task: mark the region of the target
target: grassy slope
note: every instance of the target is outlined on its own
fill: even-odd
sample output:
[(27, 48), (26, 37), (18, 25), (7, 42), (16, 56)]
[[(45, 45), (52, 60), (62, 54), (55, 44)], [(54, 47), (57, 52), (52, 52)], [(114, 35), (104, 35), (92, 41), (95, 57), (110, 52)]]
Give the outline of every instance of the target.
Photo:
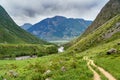
[[(115, 16), (115, 17), (111, 19), (107, 22), (97, 29), (92, 33), (88, 35), (85, 37), (84, 37), (79, 41), (67, 50), (71, 51), (72, 49), (72, 52), (81, 52), (90, 48), (90, 47), (94, 47), (100, 44), (103, 44), (110, 41), (106, 41), (110, 38), (106, 39), (105, 40), (104, 35), (109, 33), (107, 32), (110, 31), (112, 29), (116, 29), (116, 23), (119, 23), (120, 21), (120, 15), (119, 15)], [(116, 36), (116, 37), (111, 40), (111, 41), (115, 39), (119, 38), (119, 36)]]
[(11, 18), (5, 10), (0, 6), (0, 42), (3, 43), (7, 42), (8, 43), (41, 43), (39, 44), (47, 43), (37, 38), (29, 33), (22, 29), (17, 25), (16, 24)]

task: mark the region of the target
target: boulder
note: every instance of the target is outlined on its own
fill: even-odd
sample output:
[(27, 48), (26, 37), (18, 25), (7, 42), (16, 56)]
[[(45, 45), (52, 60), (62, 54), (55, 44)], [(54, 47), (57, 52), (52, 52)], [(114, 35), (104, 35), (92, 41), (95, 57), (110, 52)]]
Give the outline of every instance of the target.
[(45, 80), (52, 80), (50, 78), (46, 78)]
[(17, 77), (18, 75), (18, 73), (12, 70), (10, 70), (7, 72), (7, 76), (8, 75), (12, 77)]
[(51, 73), (51, 70), (46, 70), (48, 71), (44, 72), (44, 75), (47, 75)]
[(61, 69), (61, 71), (65, 72), (66, 70), (67, 69), (63, 66)]
[(117, 50), (113, 48), (107, 51), (107, 55), (109, 55), (117, 52)]

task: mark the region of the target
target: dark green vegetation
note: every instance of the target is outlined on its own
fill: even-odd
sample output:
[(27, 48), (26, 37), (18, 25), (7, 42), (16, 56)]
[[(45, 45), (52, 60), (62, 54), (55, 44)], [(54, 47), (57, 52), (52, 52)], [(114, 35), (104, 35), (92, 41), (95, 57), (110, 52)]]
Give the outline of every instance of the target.
[(56, 16), (54, 17), (45, 19), (37, 23), (28, 29), (28, 33), (29, 32), (41, 38), (42, 39), (49, 41), (64, 40), (70, 40), (76, 37), (77, 37), (83, 33), (88, 27), (92, 22), (93, 21), (83, 20), (85, 19), (80, 19), (68, 18), (60, 16)]
[(9, 58), (13, 58), (14, 60), (15, 57), (22, 56), (34, 56), (35, 55), (39, 57), (52, 54), (57, 53), (57, 47), (54, 45), (41, 45), (37, 44), (39, 45), (35, 44), (0, 44), (0, 59)]
[(39, 39), (35, 37), (31, 34), (27, 32), (22, 29), (17, 25), (16, 24), (11, 18), (5, 10), (0, 6), (0, 43), (18, 43), (16, 44), (21, 43), (34, 43), (45, 44), (46, 42)]

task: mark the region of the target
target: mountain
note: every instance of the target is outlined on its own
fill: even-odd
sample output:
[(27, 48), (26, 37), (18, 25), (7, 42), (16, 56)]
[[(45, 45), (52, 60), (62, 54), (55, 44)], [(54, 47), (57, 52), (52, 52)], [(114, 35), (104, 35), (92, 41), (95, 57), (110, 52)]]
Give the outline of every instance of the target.
[(21, 28), (23, 28), (25, 30), (30, 29), (28, 28), (32, 27), (32, 24), (28, 23), (26, 23), (22, 25)]
[(54, 17), (45, 19), (37, 23), (27, 30), (29, 31), (29, 32), (43, 39), (48, 41), (55, 40), (65, 40), (73, 38), (78, 36), (85, 31), (85, 29), (93, 22), (91, 21), (90, 21), (82, 19), (78, 19), (68, 18), (61, 16), (56, 16)]
[(110, 0), (102, 9), (101, 11), (96, 18), (89, 28), (84, 32), (84, 36), (85, 35), (90, 33), (99, 27), (110, 19), (117, 15), (118, 14), (120, 14), (120, 0)]
[(0, 43), (38, 43), (42, 44), (45, 43), (45, 42), (37, 38), (31, 34), (20, 28), (12, 19), (1, 5), (0, 7)]
[(98, 15), (94, 22), (93, 22), (91, 26), (88, 27), (88, 28), (83, 35), (78, 38), (77, 40), (73, 41), (66, 45), (67, 47), (70, 46), (72, 47), (69, 47), (69, 50), (73, 50), (79, 52), (86, 50), (92, 47), (94, 47), (98, 45), (108, 43), (108, 42), (116, 40), (120, 38), (120, 1), (118, 0), (110, 0), (101, 11)]
[(104, 24), (112, 18), (119, 14), (120, 14), (120, 0), (110, 0), (102, 9), (99, 14), (98, 14), (96, 18), (91, 25), (87, 28), (83, 34), (84, 35), (82, 35), (78, 38), (76, 40), (72, 41), (64, 46), (66, 46), (66, 48), (67, 48), (75, 44), (80, 41), (80, 40), (88, 35), (93, 33), (93, 32)]
[(120, 39), (120, 14), (116, 16), (109, 20), (101, 26), (95, 30), (94, 30), (92, 34), (85, 35), (87, 36), (82, 38), (81, 39), (69, 48), (69, 50), (74, 50), (75, 52), (79, 52), (84, 51), (90, 48), (100, 45), (105, 44), (112, 41), (119, 39)]

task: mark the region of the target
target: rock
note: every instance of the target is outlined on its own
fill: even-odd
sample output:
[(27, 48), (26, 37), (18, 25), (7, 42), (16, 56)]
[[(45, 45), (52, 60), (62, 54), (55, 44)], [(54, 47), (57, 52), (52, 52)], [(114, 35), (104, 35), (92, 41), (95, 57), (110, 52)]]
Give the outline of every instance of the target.
[(37, 56), (36, 55), (32, 55), (31, 59), (32, 58), (37, 58)]
[(11, 69), (8, 73), (7, 71), (7, 75), (8, 75), (12, 77), (17, 77), (18, 75), (18, 73), (12, 70)]
[(67, 69), (63, 66), (61, 69), (61, 71), (65, 72), (66, 70)]
[(117, 50), (113, 48), (107, 51), (107, 55), (109, 55), (117, 52)]
[(51, 70), (47, 70), (44, 74), (45, 75), (47, 75), (51, 73)]
[(52, 80), (50, 78), (46, 78), (45, 80)]

